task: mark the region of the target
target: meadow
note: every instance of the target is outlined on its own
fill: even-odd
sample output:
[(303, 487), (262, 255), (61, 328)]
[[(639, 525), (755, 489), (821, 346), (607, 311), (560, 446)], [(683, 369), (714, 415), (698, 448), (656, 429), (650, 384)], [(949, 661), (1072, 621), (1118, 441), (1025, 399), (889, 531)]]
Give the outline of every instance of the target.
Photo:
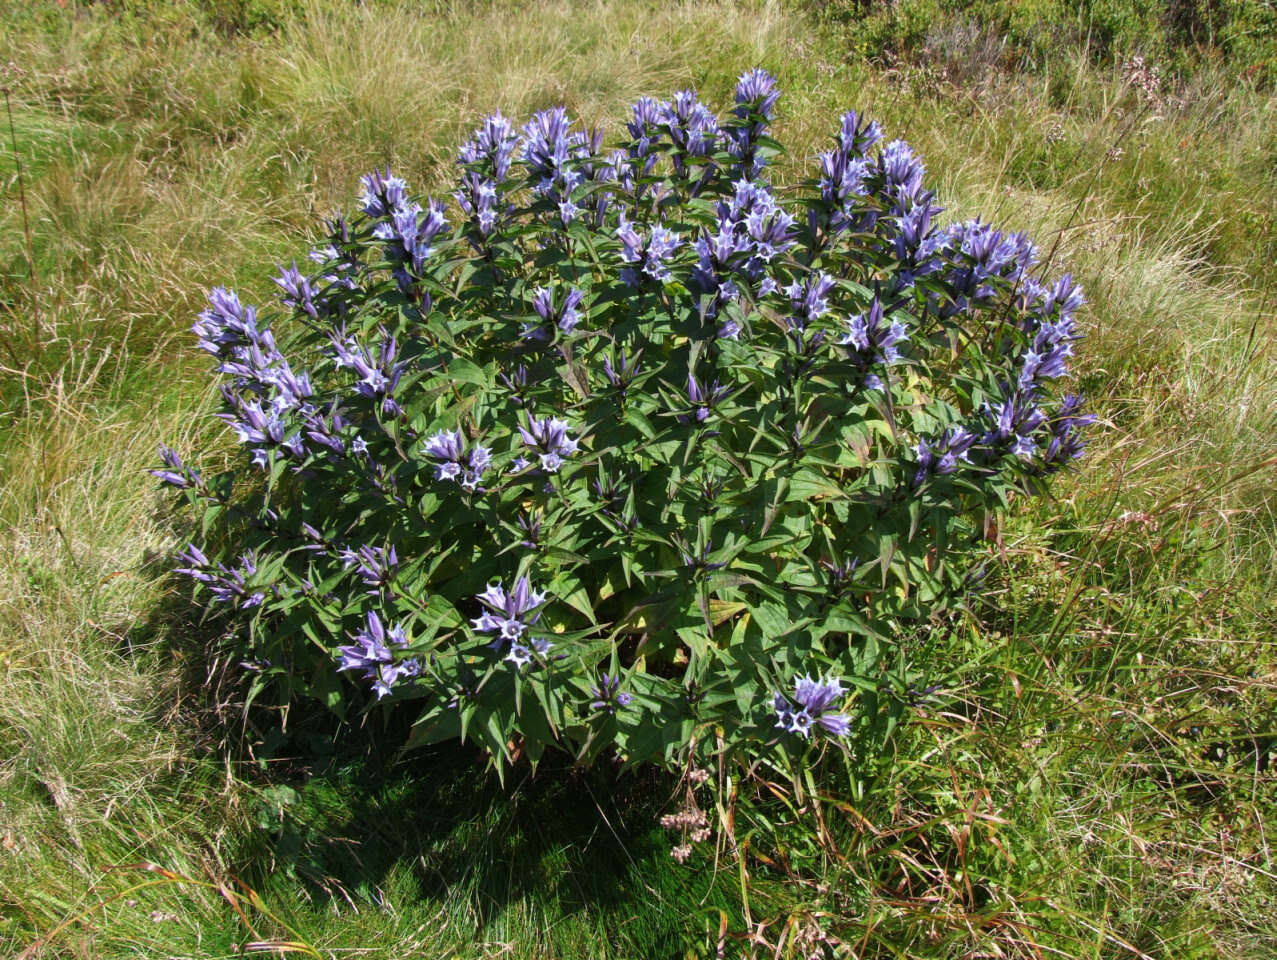
[[(255, 952), (334, 957), (1269, 957), (1276, 951), (1277, 612), (1277, 365), (1277, 105), (1262, 5), (1214, 5), (1235, 15), (1172, 45), (1124, 4), (1051, 5), (546, 2), (430, 3), (238, 0), (2, 0), (0, 62), (5, 62), (0, 247), (0, 532), (0, 758), (0, 945), (20, 957), (229, 957)], [(547, 763), (497, 782), (475, 749), (451, 746), (398, 755), (403, 730), (341, 725), (316, 713), (245, 706), (240, 668), (215, 655), (214, 633), (170, 570), (190, 527), (150, 475), (160, 441), (213, 460), (234, 456), (191, 325), (209, 288), (222, 283), (265, 298), (276, 266), (300, 257), (320, 215), (353, 205), (360, 173), (388, 163), (424, 192), (447, 185), (458, 145), (492, 109), (517, 118), (559, 103), (588, 123), (618, 128), (635, 98), (694, 85), (709, 103), (727, 105), (738, 73), (759, 65), (780, 80), (778, 182), (807, 176), (847, 107), (872, 117), (923, 154), (946, 221), (979, 215), (1027, 232), (1087, 289), (1076, 384), (1100, 416), (1086, 456), (1043, 500), (1014, 504), (996, 534), (996, 565), (968, 614), (908, 640), (908, 656), (932, 677), (870, 777), (823, 781), (801, 800), (787, 784), (747, 784), (710, 814), (734, 824), (713, 852), (677, 864), (660, 823), (687, 789), (676, 776)]]

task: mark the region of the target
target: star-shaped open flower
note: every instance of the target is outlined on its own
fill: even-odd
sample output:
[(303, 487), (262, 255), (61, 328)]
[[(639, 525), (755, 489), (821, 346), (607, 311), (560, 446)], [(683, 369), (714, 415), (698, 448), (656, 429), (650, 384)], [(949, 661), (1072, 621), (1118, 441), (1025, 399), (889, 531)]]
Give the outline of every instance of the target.
[(845, 691), (839, 678), (816, 680), (808, 674), (796, 681), (792, 701), (779, 691), (774, 694), (773, 706), (778, 718), (777, 727), (787, 732), (796, 734), (804, 738), (810, 737), (814, 727), (820, 727), (828, 734), (836, 736), (846, 736), (850, 734), (851, 717), (836, 709), (843, 699)]

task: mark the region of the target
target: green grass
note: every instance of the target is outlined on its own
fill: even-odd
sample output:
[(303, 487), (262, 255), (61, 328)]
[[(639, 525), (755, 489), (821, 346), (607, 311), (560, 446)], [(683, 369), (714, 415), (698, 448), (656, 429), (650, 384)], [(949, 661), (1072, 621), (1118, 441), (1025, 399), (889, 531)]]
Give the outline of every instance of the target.
[[(1274, 507), (1277, 160), (1275, 97), (1224, 62), (1203, 61), (1150, 104), (1108, 64), (1060, 41), (1032, 72), (965, 68), (942, 49), (888, 67), (865, 62), (837, 29), (817, 30), (802, 9), (780, 4), (548, 4), (161, 3), (5, 3), (0, 56), (25, 70), (10, 94), (36, 257), (33, 296), (9, 146), (0, 162), (7, 193), (0, 221), (0, 470), (0, 713), (0, 943), (39, 957), (226, 956), (251, 939), (297, 939), (324, 956), (715, 956), (724, 917), (723, 955), (796, 956), (820, 934), (852, 956), (1269, 956), (1277, 946), (1271, 828), (1275, 821)], [(849, 105), (867, 112), (924, 153), (948, 216), (981, 215), (1030, 232), (1090, 293), (1077, 371), (1105, 422), (1079, 472), (1003, 522), (997, 567), (971, 612), (905, 645), (936, 685), (884, 757), (826, 767), (819, 804), (750, 778), (723, 800), (735, 826), (681, 867), (656, 819), (677, 806), (673, 779), (546, 769), (502, 786), (464, 749), (374, 759), (370, 742), (394, 743), (395, 731), (339, 731), (310, 716), (258, 712), (242, 725), (234, 668), (201, 653), (217, 631), (185, 606), (164, 570), (184, 531), (146, 473), (161, 439), (183, 451), (225, 451), (202, 359), (185, 332), (208, 286), (224, 282), (265, 297), (274, 263), (297, 256), (317, 215), (350, 204), (360, 172), (389, 162), (420, 189), (442, 190), (456, 143), (492, 108), (517, 117), (554, 102), (615, 129), (632, 99), (693, 84), (722, 105), (740, 69), (757, 64), (777, 72), (784, 90), (777, 134), (793, 151), (777, 178), (799, 178)]]

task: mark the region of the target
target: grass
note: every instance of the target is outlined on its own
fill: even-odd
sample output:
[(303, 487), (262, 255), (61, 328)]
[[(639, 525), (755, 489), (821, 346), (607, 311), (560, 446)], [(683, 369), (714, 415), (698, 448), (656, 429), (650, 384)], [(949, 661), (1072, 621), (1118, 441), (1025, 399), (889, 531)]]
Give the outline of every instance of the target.
[[(1033, 73), (967, 67), (943, 50), (884, 68), (847, 54), (847, 39), (787, 4), (684, 4), (368, 5), (318, 1), (300, 6), (202, 3), (7, 4), (0, 56), (23, 68), (10, 96), (36, 255), (33, 295), (18, 203), (0, 212), (0, 529), (9, 548), (0, 563), (0, 943), (31, 956), (228, 956), (250, 940), (303, 943), (322, 956), (626, 956), (799, 955), (799, 947), (868, 956), (1270, 956), (1274, 948), (1274, 656), (1274, 292), (1277, 132), (1273, 94), (1209, 63), (1152, 102), (1085, 51), (1062, 47)], [(982, 215), (1029, 232), (1087, 287), (1091, 305), (1077, 369), (1105, 424), (1080, 472), (1003, 522), (1000, 566), (970, 614), (906, 646), (936, 684), (882, 760), (826, 772), (818, 805), (750, 780), (737, 784), (734, 836), (680, 868), (655, 820), (676, 802), (672, 779), (547, 770), (502, 789), (465, 750), (370, 760), (371, 731), (335, 730), (310, 717), (257, 713), (242, 727), (231, 668), (201, 653), (212, 632), (173, 592), (164, 560), (184, 532), (147, 475), (157, 443), (224, 452), (201, 359), (185, 332), (206, 288), (224, 282), (264, 297), (274, 263), (295, 257), (316, 215), (349, 204), (359, 172), (389, 162), (422, 189), (441, 189), (456, 143), (494, 107), (516, 117), (560, 101), (583, 120), (616, 126), (632, 99), (693, 83), (720, 105), (744, 66), (773, 69), (785, 90), (777, 136), (794, 151), (778, 178), (800, 177), (847, 105), (868, 113), (923, 152), (949, 216)], [(8, 149), (0, 163), (10, 198), (18, 185)]]

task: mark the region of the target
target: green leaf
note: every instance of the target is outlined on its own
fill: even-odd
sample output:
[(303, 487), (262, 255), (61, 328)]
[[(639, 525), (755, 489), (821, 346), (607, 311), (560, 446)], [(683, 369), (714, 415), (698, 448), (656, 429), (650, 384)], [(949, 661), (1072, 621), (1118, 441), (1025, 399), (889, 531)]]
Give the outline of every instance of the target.
[(491, 385), (490, 378), (484, 370), (472, 362), (461, 357), (449, 357), (445, 376), (455, 383), (468, 383), (487, 388)]
[(749, 611), (750, 615), (758, 624), (766, 640), (774, 640), (783, 637), (793, 629), (793, 625), (790, 620), (788, 611), (782, 604), (771, 602), (760, 602), (750, 606)]

